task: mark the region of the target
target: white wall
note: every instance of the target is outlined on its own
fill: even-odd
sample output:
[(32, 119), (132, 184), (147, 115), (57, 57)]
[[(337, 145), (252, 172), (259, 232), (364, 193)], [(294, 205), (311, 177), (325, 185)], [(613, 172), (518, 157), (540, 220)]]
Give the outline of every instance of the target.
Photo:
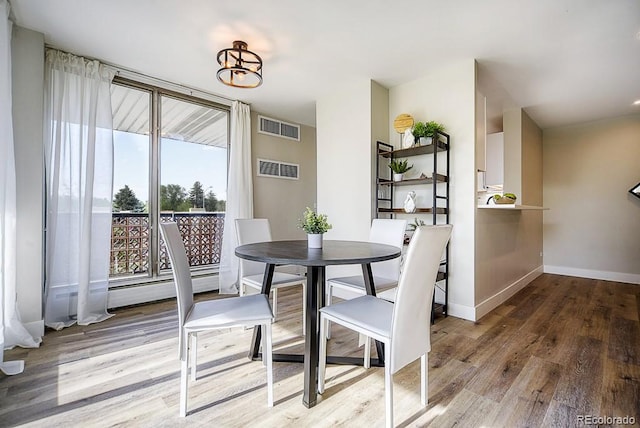
[(449, 314), (467, 319), (474, 319), (474, 222), (476, 194), (475, 133), (475, 61), (470, 59), (444, 68), (436, 68), (437, 62), (427, 75), (410, 82), (389, 89), (389, 122), (390, 130), (388, 141), (399, 149), (399, 135), (393, 130), (392, 122), (397, 115), (403, 113), (411, 114), (416, 121), (434, 120), (445, 125), (446, 131), (451, 137), (450, 207), (451, 211), (450, 221), (453, 226), (450, 250)]
[(504, 138), (504, 177), (503, 189), (505, 193), (514, 193), (518, 198), (518, 203), (523, 204), (522, 191), (522, 164), (523, 160), (522, 153), (522, 108), (515, 108), (505, 111), (503, 116)]
[(544, 205), (550, 208), (544, 219), (544, 268), (547, 272), (603, 279), (640, 284), (640, 200), (627, 192), (640, 181), (640, 115), (624, 117), (544, 131), (543, 161)]
[[(486, 186), (502, 186), (504, 183), (504, 132), (488, 134), (486, 138)], [(488, 197), (490, 193), (486, 195)]]
[[(304, 232), (297, 227), (298, 221), (307, 206), (313, 207), (316, 200), (316, 141), (315, 128), (302, 125), (300, 132), (300, 141), (295, 141), (264, 134), (257, 132), (258, 123), (258, 113), (252, 111), (252, 155), (254, 202), (254, 218), (269, 218), (273, 239), (277, 240), (294, 239), (306, 239)], [(299, 180), (294, 180), (258, 176), (257, 158), (280, 161), (299, 165)], [(275, 119), (280, 119), (265, 112), (265, 116)]]
[[(317, 212), (327, 214), (333, 228), (324, 236), (328, 239), (368, 240), (370, 226), (374, 208), (373, 196), (374, 168), (374, 152), (375, 138), (388, 132), (385, 124), (388, 117), (385, 113), (387, 108), (386, 89), (368, 79), (359, 79), (337, 86), (334, 92), (324, 95), (317, 100), (316, 108), (317, 160)], [(356, 274), (361, 271), (359, 266), (327, 268), (327, 277), (349, 274)], [(376, 125), (372, 124), (372, 119), (376, 117)]]
[(17, 287), (18, 309), (23, 322), (32, 335), (40, 337), (44, 334), (44, 328), (42, 312), (43, 274), (43, 173), (43, 130), (44, 36), (40, 33), (14, 26), (12, 42), (12, 86), (13, 120), (17, 181)]
[(367, 240), (370, 226), (372, 208), (371, 185), (373, 179), (371, 165), (371, 80), (362, 79), (344, 86), (332, 93), (320, 97), (316, 104), (317, 156), (317, 207), (319, 212), (327, 214), (333, 227), (325, 236), (329, 239), (342, 239)]

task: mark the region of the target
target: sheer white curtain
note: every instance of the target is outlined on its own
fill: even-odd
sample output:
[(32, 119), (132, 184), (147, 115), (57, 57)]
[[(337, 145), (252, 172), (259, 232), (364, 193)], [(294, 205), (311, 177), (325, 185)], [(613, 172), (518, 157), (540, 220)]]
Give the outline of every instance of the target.
[(227, 197), (219, 278), (220, 293), (233, 294), (238, 292), (237, 284), (238, 280), (239, 262), (234, 253), (237, 243), (235, 220), (239, 218), (253, 218), (253, 196), (251, 150), (251, 122), (249, 106), (238, 101), (232, 103), (230, 122), (230, 157), (227, 192)]
[(8, 18), (9, 12), (9, 6), (6, 0), (0, 0), (0, 183), (0, 371), (10, 375), (17, 374), (23, 371), (24, 361), (17, 361), (5, 362), (3, 356), (4, 350), (17, 345), (25, 347), (37, 347), (41, 340), (32, 338), (20, 321), (17, 310), (16, 279), (16, 181), (14, 147), (12, 121), (11, 76), (11, 33), (12, 25)]
[(113, 138), (110, 87), (113, 74), (97, 61), (92, 61), (66, 53), (50, 49), (46, 51), (45, 71), (45, 157), (47, 204), (45, 307), (45, 325), (58, 329), (77, 323), (83, 325), (101, 321), (111, 316), (107, 311), (107, 304), (113, 175)]

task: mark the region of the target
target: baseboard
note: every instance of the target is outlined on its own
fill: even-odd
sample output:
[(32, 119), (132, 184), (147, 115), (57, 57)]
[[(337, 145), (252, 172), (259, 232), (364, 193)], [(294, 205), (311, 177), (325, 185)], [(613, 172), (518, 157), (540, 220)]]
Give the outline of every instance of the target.
[[(167, 281), (110, 289), (108, 295), (108, 308), (114, 308), (172, 298), (176, 296), (176, 289), (172, 279)], [(219, 289), (218, 275), (193, 278), (193, 289), (195, 293), (217, 290)]]
[(612, 281), (635, 284), (640, 284), (640, 274), (634, 274), (609, 271), (602, 271), (576, 268), (560, 266), (544, 265), (544, 272), (546, 273), (571, 276), (586, 278)]
[(543, 273), (543, 267), (539, 265), (539, 267), (528, 273), (503, 289), (499, 292), (483, 301), (475, 307), (475, 312), (476, 320), (481, 318), (492, 310), (499, 306)]
[(456, 317), (471, 321), (476, 321), (476, 312), (475, 308), (463, 305), (455, 304), (456, 303), (449, 302), (447, 306), (447, 315)]

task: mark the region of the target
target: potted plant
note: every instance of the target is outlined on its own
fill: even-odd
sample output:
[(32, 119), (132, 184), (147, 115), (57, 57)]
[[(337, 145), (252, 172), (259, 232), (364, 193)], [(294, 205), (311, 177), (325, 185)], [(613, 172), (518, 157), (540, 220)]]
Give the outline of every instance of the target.
[(393, 181), (402, 181), (404, 174), (413, 167), (413, 165), (409, 166), (407, 159), (401, 160), (394, 159), (390, 161), (389, 167), (393, 172)]
[(307, 206), (302, 218), (299, 222), (299, 227), (303, 229), (308, 235), (308, 248), (322, 248), (322, 235), (332, 228), (332, 225), (328, 223), (326, 214), (319, 214)]
[(425, 145), (423, 144), (427, 144), (423, 141), (426, 136), (427, 130), (426, 124), (423, 122), (417, 122), (414, 126), (412, 131), (414, 138), (415, 143)]
[(424, 136), (426, 140), (426, 145), (432, 144), (434, 137), (437, 137), (437, 132), (443, 132), (445, 128), (444, 125), (434, 121), (430, 121), (425, 123), (425, 134)]

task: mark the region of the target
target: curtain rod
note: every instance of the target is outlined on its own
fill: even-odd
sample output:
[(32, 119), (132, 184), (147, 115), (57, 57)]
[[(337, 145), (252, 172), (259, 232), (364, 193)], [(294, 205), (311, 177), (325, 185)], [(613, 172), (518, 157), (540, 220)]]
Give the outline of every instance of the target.
[[(187, 93), (192, 96), (199, 96), (202, 98), (212, 99), (226, 105), (230, 105), (235, 99), (230, 98), (203, 90), (187, 86), (183, 84), (173, 82), (130, 69), (119, 65), (107, 62), (100, 59), (85, 55), (80, 55), (66, 51), (46, 42), (44, 47), (57, 50), (67, 53), (80, 56), (90, 60), (96, 60), (113, 70), (118, 76), (125, 77), (129, 76), (134, 81), (136, 77), (143, 78), (148, 83), (152, 84), (155, 86), (171, 86), (165, 89), (177, 88), (179, 92)], [(245, 104), (249, 105), (251, 104), (244, 101), (240, 101)]]

